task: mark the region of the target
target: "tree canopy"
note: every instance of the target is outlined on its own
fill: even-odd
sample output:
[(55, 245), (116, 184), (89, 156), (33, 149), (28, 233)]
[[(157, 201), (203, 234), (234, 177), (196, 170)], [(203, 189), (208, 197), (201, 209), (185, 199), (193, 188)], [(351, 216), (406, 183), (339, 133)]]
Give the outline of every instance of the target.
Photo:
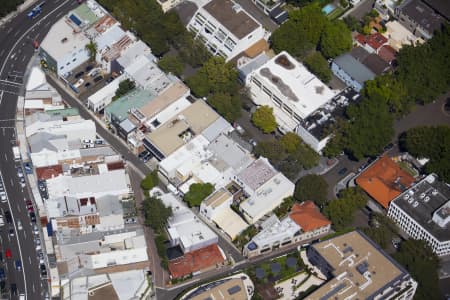
[(339, 20), (333, 21), (325, 24), (323, 31), (321, 35), (319, 47), (323, 55), (327, 58), (332, 58), (336, 57), (345, 52), (349, 51), (352, 47), (352, 40), (351, 33), (343, 21)]
[(230, 64), (225, 62), (223, 58), (219, 56), (213, 56), (197, 71), (197, 73), (187, 79), (187, 84), (195, 95), (199, 97), (206, 97), (215, 93), (223, 93), (232, 95), (236, 95), (238, 90), (238, 81), (237, 83), (238, 74), (237, 70)]
[(359, 188), (348, 188), (341, 191), (339, 195), (338, 199), (333, 200), (328, 202), (327, 206), (324, 208), (324, 212), (328, 217), (332, 221), (334, 229), (338, 231), (346, 228), (353, 222), (354, 218), (355, 211), (360, 208), (364, 207), (367, 201), (366, 197)]
[(383, 249), (387, 249), (398, 230), (395, 223), (390, 218), (383, 214), (378, 213), (374, 213), (370, 220), (370, 227), (363, 228), (362, 231), (368, 236), (376, 243), (382, 247)]
[(154, 171), (150, 173), (142, 180), (140, 185), (141, 187), (144, 191), (148, 191), (152, 189), (158, 185), (159, 183), (159, 179), (157, 173), (157, 171)]
[(330, 69), (327, 61), (320, 52), (314, 52), (307, 56), (303, 62), (308, 69), (308, 70), (314, 74), (322, 81), (326, 83), (330, 81), (332, 77), (332, 73)]
[(145, 220), (145, 225), (149, 226), (156, 232), (161, 232), (165, 227), (167, 223), (167, 219), (172, 215), (172, 211), (171, 207), (166, 207), (160, 199), (155, 197), (148, 197), (143, 202), (143, 209)]
[(188, 203), (189, 207), (200, 206), (201, 202), (214, 191), (214, 187), (212, 184), (208, 183), (195, 183), (190, 185), (189, 190), (184, 196), (184, 201)]
[(171, 55), (165, 55), (165, 56), (161, 58), (158, 62), (158, 66), (164, 71), (168, 73), (169, 72), (170, 72), (176, 76), (180, 76), (183, 72), (184, 68), (184, 63), (179, 56)]
[(18, 5), (19, 5), (25, 1), (23, 0), (3, 0), (2, 3), (2, 5), (0, 7), (0, 18), (5, 16), (11, 12), (15, 11)]
[(328, 186), (327, 182), (322, 178), (324, 177), (317, 175), (311, 174), (303, 177), (298, 180), (295, 186), (294, 198), (299, 201), (303, 202), (309, 200), (314, 202), (317, 206), (322, 207), (327, 203)]
[(128, 78), (119, 83), (119, 86), (115, 93), (115, 95), (112, 99), (113, 101), (118, 99), (126, 94), (135, 88), (135, 82)]
[(424, 168), (427, 173), (436, 173), (444, 182), (450, 182), (450, 127), (442, 125), (442, 126), (431, 127), (427, 126), (413, 128), (405, 132), (400, 138), (400, 144), (401, 148), (407, 151), (412, 155), (419, 158), (427, 158), (429, 159)]
[(441, 299), (440, 293), (438, 272), (439, 268), (439, 259), (432, 251), (429, 245), (427, 245), (425, 241), (410, 239), (401, 243), (399, 251), (392, 256), (410, 273), (412, 277), (418, 281), (418, 287), (414, 299), (421, 300), (436, 300)]
[(224, 117), (227, 121), (232, 122), (236, 121), (241, 115), (241, 102), (238, 96), (220, 92), (221, 93), (212, 94), (208, 99), (208, 103), (220, 114)]
[(281, 137), (280, 142), (283, 147), (287, 153), (291, 154), (295, 152), (300, 146), (302, 142), (302, 141), (298, 135), (292, 132), (287, 133)]
[(260, 129), (265, 133), (270, 133), (275, 131), (277, 127), (277, 124), (275, 118), (273, 114), (273, 108), (270, 107), (266, 105), (263, 105), (258, 108), (252, 115), (251, 119), (254, 125)]
[(299, 9), (293, 10), (289, 13), (289, 20), (284, 23), (276, 30), (271, 35), (272, 48), (277, 52), (286, 51), (295, 57), (300, 58), (306, 57), (308, 53), (315, 49), (319, 49), (323, 53), (325, 57), (334, 57), (350, 49), (352, 44), (351, 34), (350, 31), (342, 21), (330, 21), (323, 13), (318, 3), (312, 3)]
[(93, 61), (96, 59), (97, 49), (97, 43), (92, 39), (90, 39), (89, 43), (85, 45), (85, 49), (89, 52), (89, 58), (92, 62)]

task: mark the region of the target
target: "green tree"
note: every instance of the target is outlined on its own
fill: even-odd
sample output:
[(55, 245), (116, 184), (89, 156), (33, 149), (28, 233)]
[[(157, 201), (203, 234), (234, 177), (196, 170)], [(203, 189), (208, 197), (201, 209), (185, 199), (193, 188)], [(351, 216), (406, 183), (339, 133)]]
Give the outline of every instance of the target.
[(327, 58), (333, 58), (341, 54), (350, 50), (352, 46), (352, 40), (351, 33), (343, 21), (339, 20), (335, 20), (335, 21), (327, 23), (324, 28), (320, 39), (320, 43), (319, 48), (323, 55)]
[(241, 102), (240, 98), (236, 95), (231, 95), (227, 93), (221, 93), (217, 93), (212, 95), (208, 98), (208, 103), (220, 114), (227, 120), (230, 122), (233, 122), (238, 119), (241, 115)]
[(302, 141), (298, 135), (292, 132), (289, 132), (287, 133), (281, 137), (280, 142), (284, 149), (289, 153), (294, 153), (300, 146), (302, 142)]
[(238, 93), (238, 81), (237, 83), (238, 75), (237, 70), (230, 64), (225, 62), (224, 58), (217, 56), (212, 57), (200, 68), (196, 74), (188, 78), (187, 83), (196, 96), (203, 97), (216, 93), (228, 93), (234, 95)]
[(95, 61), (97, 52), (97, 47), (98, 47), (96, 42), (92, 39), (90, 39), (89, 43), (85, 45), (85, 49), (87, 50), (89, 54), (89, 58), (91, 61)]
[(157, 172), (158, 171), (154, 171), (150, 173), (142, 180), (140, 185), (142, 189), (148, 191), (152, 189), (158, 185), (159, 183), (159, 178)]
[(428, 173), (436, 173), (444, 182), (450, 182), (450, 126), (441, 125), (441, 126), (432, 127), (426, 126), (413, 128), (402, 134), (399, 140), (401, 148), (407, 151), (412, 155), (419, 158), (428, 158), (429, 160), (425, 166), (425, 171)]
[(0, 18), (5, 16), (9, 13), (15, 11), (18, 5), (24, 2), (24, 0), (4, 0), (3, 2), (2, 0), (2, 4), (0, 7)]
[(344, 18), (343, 19), (343, 20), (351, 32), (352, 31), (362, 32), (362, 26), (360, 21), (354, 17), (350, 15)]
[(260, 106), (253, 114), (252, 117), (252, 121), (254, 125), (260, 129), (265, 133), (270, 133), (275, 131), (277, 127), (277, 124), (275, 118), (273, 114), (273, 108), (270, 107), (266, 105), (262, 105), (264, 106)]
[(326, 83), (330, 81), (332, 77), (332, 73), (328, 63), (326, 59), (324, 58), (320, 52), (313, 52), (305, 58), (304, 63), (306, 67), (322, 81)]
[(398, 81), (392, 74), (385, 74), (377, 77), (373, 80), (366, 81), (364, 88), (360, 93), (365, 96), (369, 99), (379, 99), (384, 102), (384, 104), (388, 106), (390, 111), (394, 112), (399, 115), (409, 112), (410, 108), (412, 104), (410, 99), (408, 98), (408, 94), (406, 89), (402, 82)]
[(158, 66), (164, 71), (166, 72), (170, 72), (175, 75), (179, 76), (183, 73), (184, 67), (184, 63), (180, 58), (179, 56), (169, 55), (165, 55), (165, 56), (161, 58), (158, 62)]
[(145, 225), (149, 226), (156, 232), (161, 232), (165, 227), (167, 223), (167, 219), (172, 215), (172, 211), (171, 207), (166, 207), (161, 200), (161, 199), (153, 197), (148, 197), (143, 202), (143, 209), (145, 220)]
[(395, 223), (390, 218), (383, 214), (374, 213), (370, 220), (370, 227), (363, 228), (362, 231), (368, 236), (376, 243), (382, 247), (383, 249), (387, 249), (391, 243), (392, 239), (396, 236), (398, 230)]
[(338, 199), (330, 201), (324, 209), (324, 212), (332, 222), (334, 229), (338, 231), (347, 228), (353, 222), (354, 218), (355, 211), (360, 208), (364, 207), (367, 201), (366, 197), (359, 188), (349, 188), (340, 192)]
[(303, 202), (309, 200), (314, 202), (317, 206), (321, 207), (325, 206), (327, 202), (328, 186), (327, 182), (325, 181), (323, 177), (318, 175), (311, 174), (303, 177), (298, 180), (295, 186), (294, 198), (299, 201)]
[(134, 89), (135, 87), (135, 82), (130, 79), (126, 79), (119, 83), (119, 86), (115, 93), (115, 95), (112, 99), (113, 101), (118, 99)]
[(189, 190), (184, 196), (184, 201), (188, 203), (189, 207), (200, 206), (201, 202), (214, 191), (214, 187), (212, 184), (208, 183), (195, 183), (190, 185)]
[(254, 152), (256, 156), (262, 156), (267, 158), (274, 165), (276, 165), (281, 161), (286, 158), (287, 154), (286, 156), (285, 150), (281, 143), (277, 140), (270, 140), (268, 141), (262, 141), (258, 143), (254, 149)]
[(441, 299), (440, 293), (438, 272), (439, 268), (439, 258), (433, 253), (431, 248), (422, 240), (410, 239), (401, 243), (399, 251), (392, 256), (410, 273), (412, 277), (418, 281), (418, 287), (414, 299), (421, 300), (436, 300)]
[(292, 10), (289, 14), (289, 20), (284, 23), (272, 33), (271, 37), (272, 47), (277, 53), (284, 50), (296, 57), (304, 57), (309, 52), (315, 48), (319, 42), (323, 29), (328, 20), (322, 12), (318, 4), (311, 4), (296, 10)]

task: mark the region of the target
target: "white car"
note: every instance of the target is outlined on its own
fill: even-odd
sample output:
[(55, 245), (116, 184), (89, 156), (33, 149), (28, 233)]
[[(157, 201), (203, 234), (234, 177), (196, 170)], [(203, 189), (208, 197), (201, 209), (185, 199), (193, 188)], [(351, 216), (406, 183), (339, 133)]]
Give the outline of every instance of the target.
[(42, 249), (41, 245), (36, 245), (36, 251), (38, 251), (42, 250)]
[(0, 195), (0, 201), (4, 203), (7, 202), (7, 198), (6, 195)]
[(3, 216), (0, 215), (0, 227), (5, 225), (4, 219)]
[(22, 230), (23, 228), (22, 224), (20, 220), (18, 220), (17, 223), (17, 228), (18, 230)]

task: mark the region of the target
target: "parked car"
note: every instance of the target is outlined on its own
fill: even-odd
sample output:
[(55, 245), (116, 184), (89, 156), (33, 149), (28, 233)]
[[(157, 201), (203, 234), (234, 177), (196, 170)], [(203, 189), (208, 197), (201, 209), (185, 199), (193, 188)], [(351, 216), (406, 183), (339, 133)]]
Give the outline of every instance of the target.
[(103, 76), (98, 76), (96, 77), (95, 77), (93, 81), (96, 83), (102, 80), (103, 78)]
[(17, 285), (15, 283), (11, 283), (10, 285), (10, 289), (11, 295), (17, 295)]
[(92, 83), (89, 82), (85, 83), (84, 87), (87, 88), (88, 88), (92, 85), (90, 84)]
[(36, 223), (36, 217), (34, 212), (30, 212), (29, 214), (30, 218), (33, 223)]
[(84, 79), (80, 78), (82, 79), (80, 79), (73, 85), (75, 88), (79, 88), (84, 82)]
[(343, 168), (339, 170), (338, 173), (338, 174), (342, 176), (343, 175), (349, 170), (347, 168)]
[(17, 228), (18, 230), (22, 230), (23, 228), (22, 224), (20, 220), (18, 220), (17, 223)]
[(9, 234), (10, 236), (14, 236), (15, 234), (14, 229), (15, 228), (11, 227), (9, 229)]
[(5, 257), (8, 259), (12, 258), (12, 253), (10, 249), (8, 247), (5, 252)]
[(9, 211), (5, 211), (4, 213), (6, 220), (8, 224), (12, 224), (12, 220), (11, 213)]
[(0, 227), (4, 226), (5, 224), (5, 223), (4, 219), (2, 215), (0, 215)]
[(77, 74), (73, 77), (77, 79), (83, 76), (84, 75), (84, 71), (81, 71), (77, 73)]
[(89, 65), (85, 68), (86, 73), (87, 72), (91, 71), (94, 67), (95, 66)]
[(0, 280), (4, 281), (2, 280), (6, 279), (6, 277), (5, 272), (3, 268), (0, 268)]
[(15, 263), (16, 270), (21, 271), (22, 269), (22, 264), (20, 260), (16, 260)]

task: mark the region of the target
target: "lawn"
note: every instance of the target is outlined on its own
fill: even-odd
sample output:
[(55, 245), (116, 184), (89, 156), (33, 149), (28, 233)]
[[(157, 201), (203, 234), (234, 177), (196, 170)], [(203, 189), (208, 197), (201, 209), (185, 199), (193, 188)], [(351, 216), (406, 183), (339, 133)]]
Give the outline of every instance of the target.
[(295, 252), (287, 255), (276, 258), (266, 262), (260, 264), (249, 270), (249, 274), (255, 282), (262, 283), (283, 281), (292, 277), (301, 271), (305, 269), (305, 267), (299, 253)]
[(336, 19), (344, 13), (346, 9), (344, 9), (338, 6), (339, 7), (335, 7), (337, 8), (329, 14), (327, 16), (328, 19), (332, 20)]
[(414, 177), (418, 175), (417, 171), (410, 166), (409, 163), (408, 163), (404, 161), (399, 161), (398, 164), (402, 170), (403, 170), (409, 174)]

